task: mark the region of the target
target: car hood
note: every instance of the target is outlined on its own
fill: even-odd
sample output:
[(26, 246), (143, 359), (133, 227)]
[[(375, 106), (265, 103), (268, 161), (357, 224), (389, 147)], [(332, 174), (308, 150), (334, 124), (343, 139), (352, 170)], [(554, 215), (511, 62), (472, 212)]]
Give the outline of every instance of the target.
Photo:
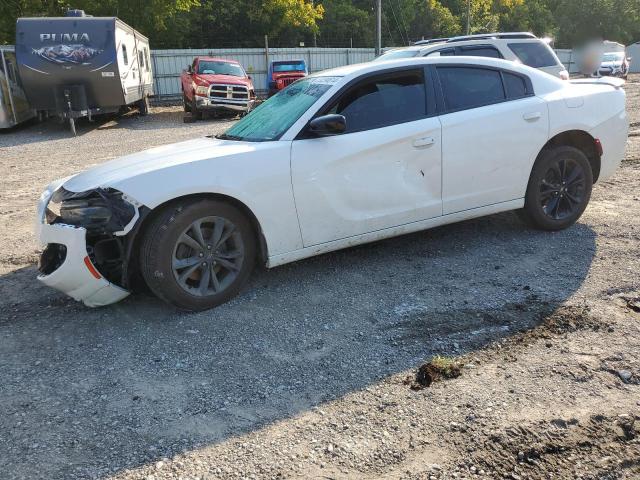
[(249, 79), (230, 75), (208, 74), (197, 74), (197, 78), (202, 82), (210, 83), (217, 83), (237, 85), (250, 86), (251, 82)]
[(255, 143), (220, 140), (214, 138), (206, 137), (157, 147), (122, 157), (91, 168), (70, 178), (64, 182), (63, 186), (66, 190), (74, 192), (81, 192), (100, 187), (111, 187), (117, 189), (119, 183), (147, 173), (194, 162), (214, 160), (223, 160), (227, 157), (255, 150)]
[(621, 61), (612, 61), (610, 62), (602, 62), (600, 68), (618, 68), (622, 66), (623, 62)]

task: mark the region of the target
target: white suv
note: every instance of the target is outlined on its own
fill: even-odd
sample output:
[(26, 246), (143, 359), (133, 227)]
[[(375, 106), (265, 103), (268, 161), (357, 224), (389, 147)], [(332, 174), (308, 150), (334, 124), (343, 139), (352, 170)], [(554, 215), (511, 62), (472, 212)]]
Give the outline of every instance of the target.
[(390, 50), (373, 61), (381, 61), (401, 58), (435, 56), (476, 56), (498, 58), (521, 63), (540, 70), (565, 80), (569, 80), (569, 74), (547, 42), (530, 33), (521, 32), (513, 33), (496, 33), (433, 39), (418, 41), (413, 46)]

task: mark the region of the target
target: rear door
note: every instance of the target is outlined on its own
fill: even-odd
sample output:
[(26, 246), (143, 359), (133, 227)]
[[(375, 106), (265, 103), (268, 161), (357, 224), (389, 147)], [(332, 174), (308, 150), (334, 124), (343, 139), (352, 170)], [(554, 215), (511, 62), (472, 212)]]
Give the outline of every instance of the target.
[(440, 118), (442, 125), (443, 173), (443, 213), (447, 214), (523, 198), (533, 162), (548, 137), (548, 113), (546, 103), (535, 95), (530, 80), (522, 75), (498, 69), (473, 65), (444, 65), (436, 67), (442, 112)]
[(291, 153), (292, 180), (304, 247), (310, 246), (436, 217), (442, 215), (441, 192), (441, 128), (436, 112), (432, 84), (425, 84), (425, 69), (413, 67), (359, 79), (322, 110), (320, 114), (336, 113), (346, 117), (347, 129), (344, 134), (317, 138), (303, 137), (293, 141)]

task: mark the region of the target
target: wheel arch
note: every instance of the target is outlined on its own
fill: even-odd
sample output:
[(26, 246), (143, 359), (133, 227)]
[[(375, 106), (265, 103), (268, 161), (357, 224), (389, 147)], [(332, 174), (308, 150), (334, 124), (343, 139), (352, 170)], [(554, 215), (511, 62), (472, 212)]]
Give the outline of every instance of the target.
[(268, 249), (265, 235), (259, 222), (256, 216), (250, 208), (243, 202), (234, 197), (224, 194), (205, 192), (184, 195), (170, 199), (158, 205), (151, 209), (144, 207), (146, 211), (142, 213), (138, 224), (131, 233), (132, 237), (129, 240), (130, 246), (128, 250), (127, 258), (125, 258), (127, 275), (127, 284), (131, 284), (134, 277), (138, 271), (137, 261), (138, 257), (137, 253), (140, 248), (143, 237), (146, 230), (156, 216), (166, 208), (177, 202), (202, 199), (211, 199), (221, 201), (232, 205), (242, 212), (246, 216), (250, 223), (258, 246), (258, 260), (262, 265), (266, 265), (268, 258)]
[(585, 130), (570, 130), (559, 133), (547, 141), (539, 153), (538, 158), (548, 150), (555, 147), (562, 146), (571, 146), (578, 149), (584, 153), (588, 160), (592, 170), (593, 182), (595, 184), (599, 176), (601, 167), (601, 156), (597, 140)]

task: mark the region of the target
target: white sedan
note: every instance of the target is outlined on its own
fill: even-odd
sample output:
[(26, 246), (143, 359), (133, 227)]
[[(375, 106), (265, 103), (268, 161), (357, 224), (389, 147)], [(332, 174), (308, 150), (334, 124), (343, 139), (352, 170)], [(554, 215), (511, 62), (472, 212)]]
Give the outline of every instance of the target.
[(125, 297), (142, 280), (158, 297), (184, 310), (209, 309), (237, 295), (257, 262), (273, 267), (333, 250), (498, 212), (516, 210), (535, 228), (559, 230), (574, 224), (588, 205), (593, 183), (611, 176), (623, 158), (628, 131), (624, 93), (616, 79), (587, 80), (579, 84), (562, 81), (537, 70), (502, 60), (466, 57), (405, 59), (349, 66), (309, 76), (277, 94), (216, 138), (202, 138), (146, 150), (96, 167), (50, 185), (42, 195), (38, 209), (37, 236), (44, 247), (38, 280), (92, 306), (110, 304)]

